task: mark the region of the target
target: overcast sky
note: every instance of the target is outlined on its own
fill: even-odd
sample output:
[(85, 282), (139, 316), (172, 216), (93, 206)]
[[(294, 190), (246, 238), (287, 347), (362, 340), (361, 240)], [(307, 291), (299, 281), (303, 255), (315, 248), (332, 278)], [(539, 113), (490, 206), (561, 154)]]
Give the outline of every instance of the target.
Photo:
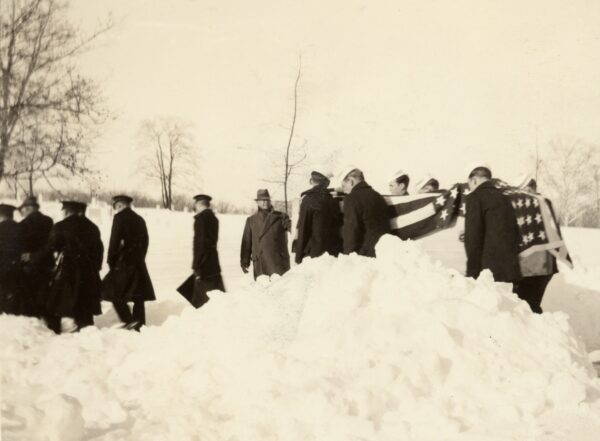
[[(528, 170), (538, 130), (540, 147), (559, 133), (600, 143), (600, 2), (592, 0), (402, 1), (311, 0), (307, 1), (107, 0), (72, 0), (74, 20), (89, 32), (111, 11), (118, 25), (82, 61), (82, 69), (100, 81), (117, 119), (105, 127), (95, 160), (107, 177), (106, 186), (125, 191), (152, 187), (136, 169), (139, 161), (135, 153), (135, 132), (141, 120), (161, 115), (181, 117), (194, 123), (197, 148), (203, 153), (195, 190), (240, 203), (253, 198), (257, 187), (268, 186), (277, 194), (276, 187), (260, 181), (273, 176), (271, 156), (285, 147), (292, 111), (292, 89), (300, 53), (302, 64), (296, 146), (305, 142), (311, 164), (322, 162), (329, 152), (337, 152), (338, 165), (353, 163), (365, 169), (367, 180), (383, 192), (392, 173), (403, 168), (416, 178), (426, 170), (447, 184), (463, 178), (466, 164), (479, 159), (492, 165), (495, 174), (508, 180)], [(306, 177), (299, 177), (295, 183), (301, 188)]]

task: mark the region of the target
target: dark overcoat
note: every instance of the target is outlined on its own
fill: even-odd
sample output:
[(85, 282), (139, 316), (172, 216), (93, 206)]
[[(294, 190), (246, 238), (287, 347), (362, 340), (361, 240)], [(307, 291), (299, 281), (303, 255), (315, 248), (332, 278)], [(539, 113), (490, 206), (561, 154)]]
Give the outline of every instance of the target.
[(104, 249), (98, 227), (85, 216), (72, 215), (53, 225), (45, 252), (56, 255), (56, 262), (50, 284), (46, 306), (48, 314), (56, 316), (78, 318), (101, 314), (100, 301), (101, 282), (99, 274), (101, 269)]
[(21, 284), (22, 280), (22, 276), (20, 262), (23, 245), (20, 225), (13, 220), (6, 220), (0, 223), (0, 313), (15, 314), (21, 314), (23, 309), (22, 288)]
[(490, 180), (479, 185), (466, 199), (466, 208), (464, 242), (467, 258), (467, 276), (477, 278), (482, 270), (489, 269), (492, 273), (496, 282), (515, 282), (521, 278), (518, 254), (519, 233), (514, 210), (508, 197), (495, 187)]
[(109, 271), (103, 280), (102, 289), (102, 300), (114, 302), (129, 302), (137, 300), (151, 301), (156, 299), (155, 294), (145, 261), (149, 243), (149, 237), (145, 220), (130, 208), (126, 208), (114, 215), (107, 257)]
[(320, 186), (315, 187), (303, 193), (301, 202), (297, 228), (296, 252), (295, 259), (296, 263), (301, 263), (304, 257), (314, 258), (327, 253), (337, 256), (342, 248), (341, 232), (342, 220), (342, 214), (338, 204), (334, 199), (326, 187)]
[(53, 219), (38, 211), (34, 211), (20, 222), (23, 236), (23, 253), (30, 253), (30, 260), (22, 266), (25, 277), (24, 286), (26, 293), (26, 312), (28, 315), (39, 316), (42, 312), (43, 305), (46, 298), (46, 291), (50, 278), (54, 262), (51, 255), (42, 253), (48, 241), (53, 224)]
[(273, 210), (260, 210), (246, 220), (241, 247), (241, 266), (248, 267), (252, 261), (254, 272), (254, 277), (276, 274), (282, 275), (290, 269), (290, 257), (288, 249), (288, 239), (287, 235), (290, 229), (291, 222), (288, 216), (281, 212)]
[(359, 182), (344, 199), (344, 211), (342, 235), (343, 239), (343, 250), (345, 254), (356, 253), (364, 256), (375, 257), (375, 246), (382, 235), (390, 232), (390, 218), (387, 205), (383, 197), (365, 182)]
[(206, 209), (195, 215), (194, 220), (193, 260), (192, 265), (192, 269), (196, 275), (204, 279), (220, 274), (221, 270), (217, 246), (219, 234), (219, 221), (211, 209)]

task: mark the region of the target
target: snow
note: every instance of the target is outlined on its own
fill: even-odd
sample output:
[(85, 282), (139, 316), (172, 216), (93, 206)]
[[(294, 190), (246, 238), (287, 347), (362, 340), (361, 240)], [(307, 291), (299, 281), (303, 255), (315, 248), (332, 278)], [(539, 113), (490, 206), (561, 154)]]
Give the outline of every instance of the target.
[[(457, 230), (449, 230), (418, 242), (404, 242), (389, 236), (378, 244), (378, 259), (347, 256), (309, 260), (282, 277), (261, 278), (256, 282), (239, 270), (239, 244), (245, 216), (221, 216), (220, 252), (228, 294), (212, 293), (210, 303), (195, 311), (173, 291), (190, 272), (192, 221), (191, 213), (168, 213), (157, 210), (139, 210), (148, 222), (151, 240), (148, 264), (160, 301), (148, 304), (148, 324), (139, 334), (114, 328), (117, 319), (107, 304), (107, 313), (98, 320), (99, 327), (56, 337), (34, 319), (0, 316), (0, 359), (2, 370), (2, 440), (292, 440), (322, 439), (333, 440), (593, 440), (600, 431), (600, 385), (586, 351), (597, 336), (589, 311), (589, 322), (575, 303), (584, 300), (589, 308), (598, 297), (591, 284), (586, 288), (572, 285), (565, 273), (552, 282), (544, 308), (563, 307), (581, 314), (570, 318), (563, 311), (535, 315), (502, 284), (494, 284), (488, 272), (475, 282), (460, 275), (463, 263)], [(595, 231), (567, 230), (564, 235), (577, 263), (594, 267), (592, 242), (600, 240)], [(100, 224), (105, 242), (108, 238), (111, 217), (92, 212)], [(578, 289), (587, 290), (578, 298), (571, 297)]]

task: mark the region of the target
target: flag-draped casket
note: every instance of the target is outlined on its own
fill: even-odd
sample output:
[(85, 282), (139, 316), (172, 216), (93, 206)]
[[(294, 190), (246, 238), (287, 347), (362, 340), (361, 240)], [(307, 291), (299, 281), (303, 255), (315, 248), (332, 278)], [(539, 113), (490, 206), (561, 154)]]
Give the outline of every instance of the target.
[[(466, 203), (469, 193), (468, 186), (464, 184), (457, 184), (448, 190), (411, 196), (384, 196), (388, 205), (392, 232), (404, 240), (421, 238), (440, 230), (454, 226), (459, 216), (466, 215)], [(512, 187), (501, 181), (494, 179), (494, 184), (511, 201), (517, 221), (520, 239), (518, 245), (521, 262), (526, 258), (542, 251), (550, 253), (569, 266), (573, 265), (563, 240), (557, 219), (550, 201), (543, 196)], [(535, 269), (525, 268), (524, 275), (535, 275)]]

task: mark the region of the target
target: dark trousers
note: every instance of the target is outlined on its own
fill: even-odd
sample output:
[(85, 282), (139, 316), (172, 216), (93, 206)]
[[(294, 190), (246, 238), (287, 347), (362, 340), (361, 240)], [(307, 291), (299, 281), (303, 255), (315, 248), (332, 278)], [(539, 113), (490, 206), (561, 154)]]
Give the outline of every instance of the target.
[(541, 303), (547, 286), (553, 276), (554, 275), (545, 275), (543, 276), (534, 276), (526, 277), (513, 284), (513, 292), (517, 294), (519, 298), (527, 302), (534, 313), (542, 314)]
[(131, 310), (126, 302), (113, 302), (113, 306), (119, 318), (122, 322), (126, 324), (130, 324), (134, 322), (138, 322), (140, 326), (145, 324), (145, 305), (144, 300), (139, 299), (133, 302), (133, 310)]

